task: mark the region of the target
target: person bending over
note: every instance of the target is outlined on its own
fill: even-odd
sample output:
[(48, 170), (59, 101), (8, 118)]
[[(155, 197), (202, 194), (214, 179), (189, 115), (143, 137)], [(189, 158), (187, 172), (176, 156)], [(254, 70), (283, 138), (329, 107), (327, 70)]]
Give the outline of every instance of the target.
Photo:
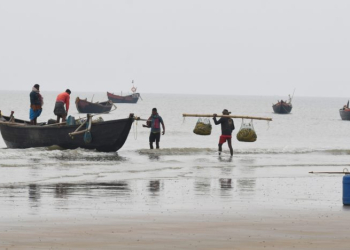
[[(54, 113), (57, 117), (57, 123), (60, 123), (60, 118), (62, 118), (62, 122), (65, 122), (68, 114), (69, 107), (70, 101), (70, 96), (71, 92), (68, 88), (65, 92), (61, 93), (57, 96), (54, 111)], [(65, 105), (66, 107), (63, 106)]]

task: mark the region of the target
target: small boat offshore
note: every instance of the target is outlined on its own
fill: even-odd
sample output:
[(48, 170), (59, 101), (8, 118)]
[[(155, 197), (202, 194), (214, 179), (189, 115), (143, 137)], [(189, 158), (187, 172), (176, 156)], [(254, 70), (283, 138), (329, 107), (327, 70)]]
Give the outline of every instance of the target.
[(109, 100), (110, 100), (114, 103), (130, 103), (134, 104), (137, 103), (140, 97), (140, 94), (138, 93), (134, 93), (130, 95), (123, 96), (121, 95), (116, 95), (112, 93), (108, 92), (107, 91), (107, 96)]
[[(107, 91), (107, 96), (109, 100), (110, 100), (114, 103), (130, 103), (134, 104), (138, 102), (139, 98), (141, 98), (142, 99), (139, 93), (136, 93), (137, 89), (134, 85), (133, 86), (131, 89), (132, 93), (133, 94), (123, 96), (122, 94), (120, 95), (116, 95), (112, 93), (108, 92)], [(134, 83), (132, 80), (132, 84), (135, 84)]]
[(79, 113), (109, 113), (114, 105), (112, 101), (98, 102), (90, 102), (86, 100), (88, 99), (80, 99), (78, 96), (75, 101), (76, 107)]
[(288, 101), (281, 100), (277, 102), (278, 103), (272, 105), (274, 112), (280, 114), (289, 114), (291, 111), (293, 107), (292, 104), (292, 100), (294, 96), (295, 90), (296, 89), (294, 89), (292, 97), (289, 94), (288, 97)]
[(278, 102), (272, 106), (275, 113), (282, 114), (289, 114), (291, 112), (292, 108), (292, 104), (290, 103), (285, 102), (281, 100), (281, 101)]
[(37, 125), (29, 125), (29, 121), (25, 121), (13, 118), (13, 116), (1, 116), (0, 112), (0, 130), (4, 141), (8, 148), (20, 148), (43, 147), (47, 147), (55, 145), (65, 149), (73, 149), (77, 148), (92, 149), (104, 152), (114, 152), (119, 150), (123, 146), (127, 139), (132, 125), (135, 119), (133, 114), (130, 114), (128, 118), (115, 120), (94, 122), (92, 119), (93, 116), (88, 114), (84, 122), (77, 124), (73, 117), (73, 122), (69, 122), (69, 118), (66, 123), (51, 124), (41, 123)]
[(350, 113), (349, 102), (348, 100), (347, 105), (344, 105), (342, 109), (339, 110), (340, 115), (342, 120), (350, 120)]

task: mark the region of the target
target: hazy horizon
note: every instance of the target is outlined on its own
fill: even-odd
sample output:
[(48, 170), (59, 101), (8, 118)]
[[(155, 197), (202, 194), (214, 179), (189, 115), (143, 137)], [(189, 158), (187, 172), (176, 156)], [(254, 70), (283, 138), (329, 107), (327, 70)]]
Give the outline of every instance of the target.
[[(229, 96), (236, 97), (234, 96), (241, 97), (245, 96), (248, 97), (277, 97), (282, 98), (286, 100), (288, 99), (288, 94), (285, 95), (281, 94), (272, 95), (246, 94), (229, 94), (225, 93), (217, 94), (216, 93), (212, 94), (180, 93), (158, 93), (144, 92), (140, 92), (141, 96), (145, 94), (148, 95), (172, 95), (205, 96)], [(295, 94), (293, 98), (293, 100), (300, 97), (303, 98), (344, 98), (344, 100), (350, 100), (350, 98), (349, 98), (345, 96), (315, 96), (299, 95)], [(72, 92), (71, 96), (75, 97), (77, 93), (81, 93), (98, 94), (107, 93), (107, 91), (95, 91), (84, 90), (82, 91), (78, 91)], [(29, 90), (1, 90), (0, 88), (0, 92), (28, 92), (28, 95), (31, 91), (31, 89)], [(44, 90), (46, 91), (41, 91), (41, 93), (55, 93), (59, 94), (65, 90)], [(130, 91), (122, 91), (122, 95), (127, 95), (133, 93)], [(115, 91), (108, 91), (109, 92), (117, 95), (121, 94), (121, 92)], [(82, 98), (86, 98), (88, 96), (81, 96)], [(106, 98), (107, 100), (107, 96), (106, 94)], [(292, 93), (289, 94), (292, 95)]]
[(215, 1), (203, 0), (183, 1), (149, 1), (133, 0), (115, 1), (111, 0), (93, 1), (89, 0), (53, 1), (38, 0), (30, 1), (0, 1), (0, 43), (2, 55), (0, 59), (0, 90), (14, 90), (29, 91), (35, 83), (41, 84), (41, 91), (61, 91), (69, 87), (74, 92), (80, 91), (99, 92), (108, 91), (112, 92), (129, 91), (133, 79), (140, 93), (240, 95), (287, 96), (296, 88), (295, 96), (336, 97), (348, 97), (350, 77), (349, 71), (350, 65), (350, 35), (348, 31), (350, 24), (350, 2), (343, 0), (333, 2), (324, 0), (292, 1), (269, 0), (265, 1)]

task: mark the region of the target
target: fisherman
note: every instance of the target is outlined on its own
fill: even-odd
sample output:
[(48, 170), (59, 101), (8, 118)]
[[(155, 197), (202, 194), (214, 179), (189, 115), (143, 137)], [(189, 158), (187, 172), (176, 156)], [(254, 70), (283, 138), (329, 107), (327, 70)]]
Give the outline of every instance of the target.
[[(60, 118), (62, 118), (62, 122), (65, 122), (68, 114), (69, 107), (70, 101), (70, 96), (71, 92), (68, 88), (65, 92), (61, 93), (57, 96), (54, 111), (54, 113), (57, 117), (57, 123), (60, 123)], [(66, 108), (63, 106), (66, 105)]]
[(30, 124), (32, 125), (36, 125), (37, 123), (37, 118), (41, 115), (43, 103), (43, 98), (41, 95), (39, 90), (40, 86), (39, 84), (35, 84), (32, 89), (31, 93), (30, 94), (30, 117)]
[[(219, 150), (219, 155), (221, 155), (222, 149), (222, 144), (226, 142), (227, 141), (231, 156), (233, 155), (232, 140), (232, 132), (235, 128), (234, 124), (233, 119), (225, 117), (221, 117), (217, 122), (216, 116), (217, 118), (217, 114), (213, 114), (213, 118), (214, 122), (216, 125), (221, 124), (221, 128), (222, 134), (220, 137), (218, 146)], [(232, 112), (230, 112), (226, 109), (225, 108), (222, 112), (223, 115), (228, 115)]]
[(161, 133), (160, 123), (162, 126), (162, 135), (166, 134), (165, 133), (165, 126), (162, 117), (157, 113), (157, 109), (155, 108), (152, 109), (152, 114), (147, 121), (147, 125), (143, 125), (143, 127), (151, 128), (151, 130), (149, 138), (150, 149), (153, 149), (153, 142), (156, 142), (156, 148), (159, 149), (159, 145)]

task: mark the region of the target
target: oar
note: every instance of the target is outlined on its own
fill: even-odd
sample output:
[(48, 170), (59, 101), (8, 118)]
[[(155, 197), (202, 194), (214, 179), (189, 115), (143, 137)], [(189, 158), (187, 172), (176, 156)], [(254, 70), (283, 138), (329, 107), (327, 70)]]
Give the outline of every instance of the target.
[(139, 117), (135, 116), (134, 119), (134, 120), (141, 121), (149, 121), (146, 119), (142, 119)]

